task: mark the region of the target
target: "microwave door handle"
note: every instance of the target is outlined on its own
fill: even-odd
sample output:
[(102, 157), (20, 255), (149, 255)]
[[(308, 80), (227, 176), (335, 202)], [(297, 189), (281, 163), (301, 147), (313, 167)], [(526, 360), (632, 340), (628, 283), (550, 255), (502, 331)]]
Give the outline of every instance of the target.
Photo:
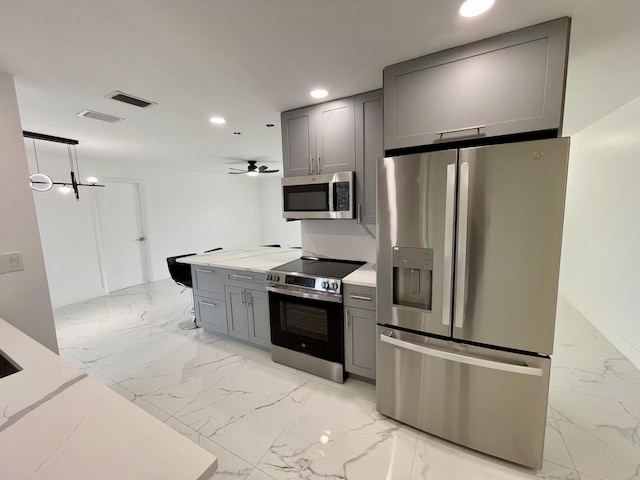
[(328, 183), (328, 208), (329, 212), (334, 212), (334, 184), (331, 180)]

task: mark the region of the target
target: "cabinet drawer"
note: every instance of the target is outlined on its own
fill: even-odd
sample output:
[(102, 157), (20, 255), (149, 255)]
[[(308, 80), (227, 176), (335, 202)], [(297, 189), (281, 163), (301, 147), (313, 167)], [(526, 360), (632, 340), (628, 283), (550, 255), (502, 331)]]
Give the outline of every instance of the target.
[(345, 306), (349, 306), (371, 310), (376, 310), (376, 289), (372, 287), (361, 286), (348, 284), (344, 284), (343, 302)]
[(194, 304), (196, 312), (196, 316), (199, 323), (207, 332), (228, 335), (226, 303), (225, 302), (209, 298), (194, 296)]
[(238, 270), (225, 270), (223, 275), (224, 277), (224, 285), (234, 285), (238, 282), (264, 283), (265, 274), (263, 273), (254, 272)]
[(204, 296), (208, 296), (212, 293), (224, 295), (223, 279), (222, 274), (222, 270), (214, 267), (208, 267), (193, 265), (192, 268), (192, 273), (193, 289), (196, 294), (200, 292)]

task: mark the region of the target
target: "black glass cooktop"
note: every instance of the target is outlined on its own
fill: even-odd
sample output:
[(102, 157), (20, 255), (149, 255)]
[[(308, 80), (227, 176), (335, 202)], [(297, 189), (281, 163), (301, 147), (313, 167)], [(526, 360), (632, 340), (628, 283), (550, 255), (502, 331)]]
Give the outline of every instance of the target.
[(272, 270), (277, 271), (296, 273), (324, 278), (334, 278), (341, 279), (362, 266), (365, 262), (348, 261), (342, 260), (323, 259), (307, 258), (303, 257), (275, 268)]

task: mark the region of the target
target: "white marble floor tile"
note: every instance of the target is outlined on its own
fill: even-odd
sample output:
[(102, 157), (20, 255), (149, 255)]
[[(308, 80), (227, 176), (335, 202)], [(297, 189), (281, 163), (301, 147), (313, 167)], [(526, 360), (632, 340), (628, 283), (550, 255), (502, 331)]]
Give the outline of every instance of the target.
[(224, 448), (172, 417), (165, 422), (169, 426), (216, 456), (218, 460), (218, 468), (215, 474), (210, 478), (213, 480), (243, 480), (248, 479), (254, 469), (252, 465), (241, 459)]
[(247, 479), (248, 480), (276, 480), (270, 476), (260, 470), (256, 468), (252, 472)]
[(573, 468), (568, 468), (545, 461), (542, 469), (538, 471), (526, 468), (466, 449), (429, 435), (419, 434), (411, 475), (411, 480), (427, 479), (432, 480), (522, 480), (543, 479), (566, 480), (579, 480), (578, 474)]
[(215, 385), (198, 396), (174, 416), (179, 420), (252, 464), (256, 464), (315, 389), (316, 385), (301, 376), (293, 375), (252, 360), (247, 360), (244, 364)]
[(144, 399), (137, 396), (136, 394), (117, 384), (114, 384), (109, 387), (121, 396), (127, 399), (151, 415), (163, 422), (170, 418), (170, 414), (162, 410)]
[(286, 429), (273, 444), (257, 466), (275, 479), (295, 479), (299, 478), (314, 479), (329, 478), (370, 479), (409, 479), (417, 436), (416, 431), (384, 417), (377, 413), (374, 403), (362, 398), (320, 385)]
[(616, 401), (559, 388), (550, 388), (550, 405), (559, 428), (566, 443), (577, 470), (604, 480), (640, 480), (640, 402), (630, 403)]
[(164, 357), (145, 368), (134, 373), (120, 383), (120, 385), (135, 393), (137, 398), (142, 398), (173, 415), (190, 402), (198, 395), (208, 389), (238, 368), (245, 362), (246, 358), (226, 348), (224, 344), (213, 348), (207, 344), (190, 343), (177, 348)]
[(556, 421), (552, 416), (547, 416), (547, 421), (545, 435), (544, 452), (543, 456), (544, 460), (559, 465), (572, 469), (576, 468), (574, 464)]

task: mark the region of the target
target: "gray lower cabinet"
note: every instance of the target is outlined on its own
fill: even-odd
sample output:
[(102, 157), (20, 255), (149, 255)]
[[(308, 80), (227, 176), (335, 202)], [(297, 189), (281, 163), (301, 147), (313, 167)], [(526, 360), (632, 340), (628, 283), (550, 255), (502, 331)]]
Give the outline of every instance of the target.
[(205, 298), (194, 295), (194, 306), (198, 323), (208, 333), (224, 335), (228, 335), (227, 314), (225, 302), (220, 300), (209, 298)]
[(354, 98), (350, 97), (281, 113), (282, 142), (283, 146), (283, 168), (285, 177), (315, 174), (325, 174), (355, 170), (354, 104)]
[(249, 288), (238, 286), (225, 286), (228, 331), (230, 336), (270, 349), (270, 327), (268, 295), (264, 289), (258, 290), (259, 286), (250, 284)]
[(371, 224), (376, 224), (376, 179), (377, 159), (384, 157), (383, 138), (383, 90), (377, 90), (355, 96), (355, 110), (356, 114), (355, 127), (356, 149), (356, 216), (358, 223)]
[(270, 327), (269, 308), (268, 295), (266, 291), (248, 290), (248, 311), (249, 333), (249, 342), (255, 344), (268, 348), (271, 346), (270, 333)]
[(467, 140), (476, 141), (485, 138), (532, 132), (544, 132), (556, 136), (561, 131), (565, 88), (570, 19), (565, 17), (387, 67), (384, 70), (384, 150), (433, 145), (454, 141)]
[(376, 301), (375, 288), (345, 284), (343, 297), (345, 306), (345, 371), (372, 379), (376, 379), (376, 314), (375, 307)]
[(246, 300), (247, 295), (245, 289), (234, 287), (226, 286), (225, 291), (227, 310), (227, 321), (230, 336), (249, 341), (249, 335), (248, 316)]

